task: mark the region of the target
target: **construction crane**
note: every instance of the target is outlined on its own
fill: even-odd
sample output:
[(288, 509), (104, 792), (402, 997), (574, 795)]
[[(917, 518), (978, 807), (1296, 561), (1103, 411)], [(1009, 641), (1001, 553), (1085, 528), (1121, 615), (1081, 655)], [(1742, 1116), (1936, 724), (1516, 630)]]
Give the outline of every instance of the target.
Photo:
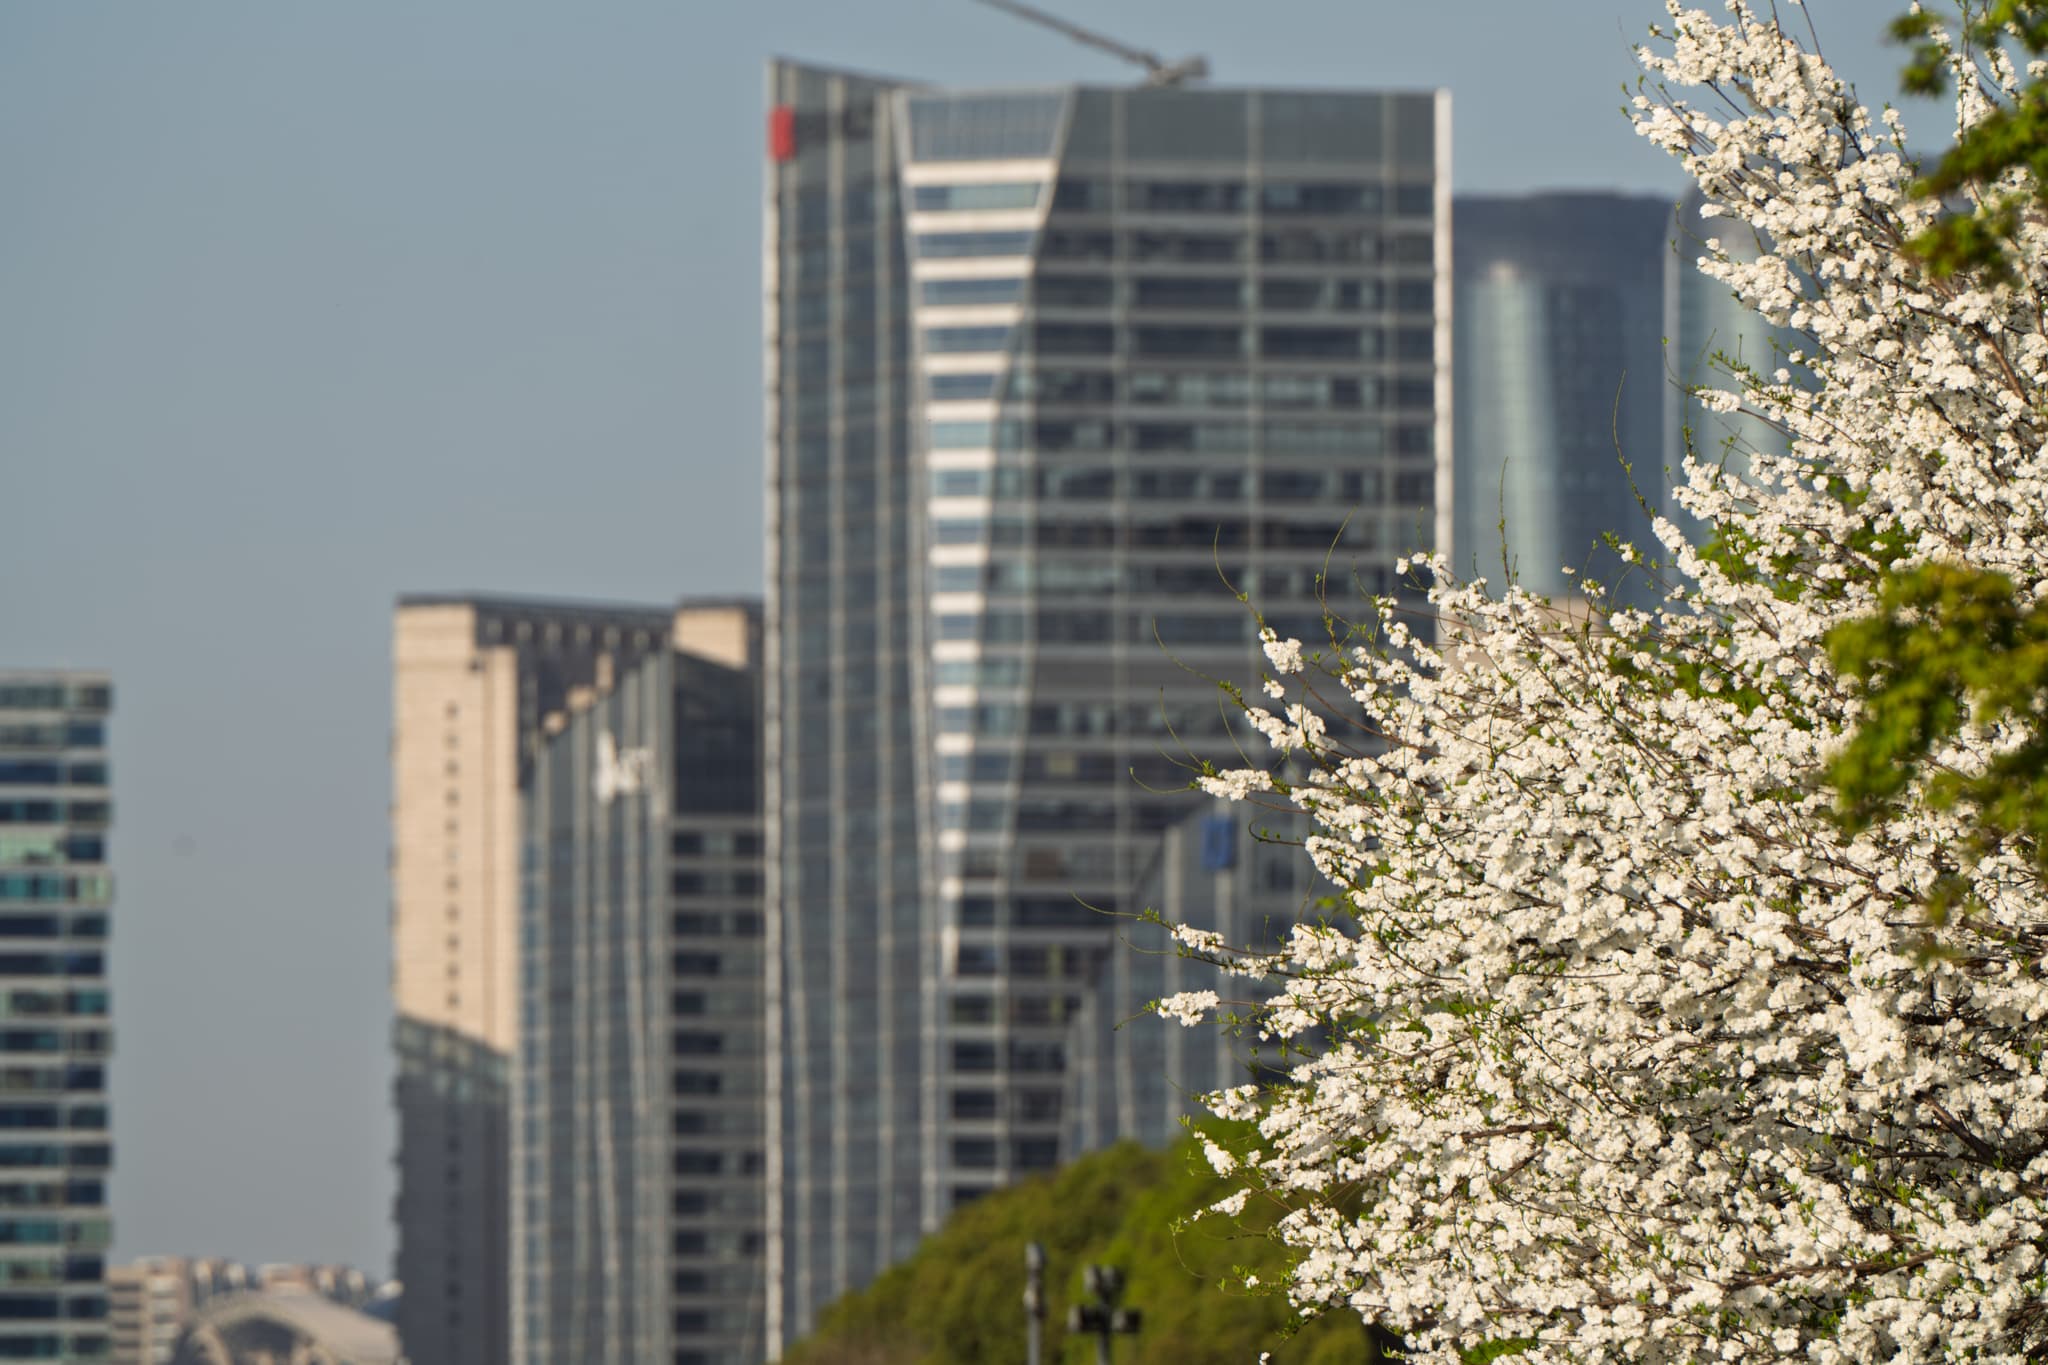
[(1018, 0), (980, 0), (986, 5), (1051, 29), (1081, 43), (1142, 67), (1147, 71), (1146, 85), (1160, 87), (1176, 87), (1208, 77), (1209, 67), (1205, 58), (1194, 55), (1169, 64), (1156, 54), (1134, 48), (1103, 35), (1091, 31)]

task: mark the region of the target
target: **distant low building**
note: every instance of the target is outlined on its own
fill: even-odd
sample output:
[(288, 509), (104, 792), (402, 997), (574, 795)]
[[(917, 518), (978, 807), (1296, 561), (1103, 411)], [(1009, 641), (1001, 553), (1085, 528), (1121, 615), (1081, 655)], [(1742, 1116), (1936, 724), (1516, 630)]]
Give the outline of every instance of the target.
[(289, 1285), (227, 1294), (211, 1300), (191, 1321), (170, 1358), (171, 1365), (405, 1365), (393, 1324), (357, 1308), (338, 1303), (306, 1285)]
[[(351, 1267), (292, 1263), (254, 1267), (227, 1259), (157, 1256), (108, 1270), (110, 1365), (166, 1365), (190, 1359), (240, 1365), (247, 1360), (272, 1365), (271, 1347), (286, 1337), (312, 1351), (327, 1349), (329, 1354), (277, 1354), (274, 1361), (300, 1365), (338, 1365), (351, 1361), (397, 1361), (397, 1357), (362, 1353), (375, 1334), (319, 1309), (293, 1316), (297, 1298), (312, 1297), (347, 1313), (389, 1324), (399, 1292), (396, 1283), (378, 1281)], [(338, 1355), (321, 1345), (322, 1334), (350, 1344), (351, 1353)], [(283, 1318), (304, 1322), (300, 1328), (276, 1325)]]

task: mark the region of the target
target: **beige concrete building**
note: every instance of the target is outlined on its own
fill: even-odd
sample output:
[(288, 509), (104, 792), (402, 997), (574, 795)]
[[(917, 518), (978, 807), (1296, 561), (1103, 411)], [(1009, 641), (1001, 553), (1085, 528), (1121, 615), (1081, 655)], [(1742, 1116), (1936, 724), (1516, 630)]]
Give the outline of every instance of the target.
[(618, 670), (669, 644), (678, 617), (669, 610), (464, 596), (402, 598), (395, 612), (392, 750), (392, 927), (398, 1117), (397, 1273), (407, 1288), (398, 1324), (410, 1357), (438, 1365), (503, 1365), (508, 1357), (506, 1107), (508, 1063), (516, 1048), (521, 781), (548, 714), (564, 711), (573, 693), (607, 687)]
[(167, 1365), (174, 1354), (179, 1337), (192, 1310), (192, 1284), (181, 1263), (163, 1258), (109, 1268), (107, 1273), (111, 1365)]

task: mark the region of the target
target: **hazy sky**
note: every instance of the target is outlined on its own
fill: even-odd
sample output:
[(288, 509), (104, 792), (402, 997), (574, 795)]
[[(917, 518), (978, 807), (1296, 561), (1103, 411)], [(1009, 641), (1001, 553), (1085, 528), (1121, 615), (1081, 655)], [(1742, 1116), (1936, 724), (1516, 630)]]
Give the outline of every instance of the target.
[[(0, 28), (0, 666), (108, 666), (116, 675), (116, 1256), (177, 1252), (386, 1265), (391, 1245), (386, 836), (389, 606), (401, 590), (481, 590), (664, 602), (682, 594), (757, 591), (761, 578), (759, 262), (762, 61), (773, 53), (960, 84), (1123, 80), (1115, 62), (963, 0), (779, 0), (579, 4), (476, 0), (141, 5), (5, 0)], [(1222, 82), (1451, 88), (1458, 189), (1677, 188), (1678, 177), (1618, 116), (1633, 41), (1662, 9), (1649, 0), (1061, 0), (1067, 13), (1169, 56), (1206, 53)], [(1814, 0), (1829, 53), (1881, 100), (1898, 62), (1874, 37), (1901, 1)]]

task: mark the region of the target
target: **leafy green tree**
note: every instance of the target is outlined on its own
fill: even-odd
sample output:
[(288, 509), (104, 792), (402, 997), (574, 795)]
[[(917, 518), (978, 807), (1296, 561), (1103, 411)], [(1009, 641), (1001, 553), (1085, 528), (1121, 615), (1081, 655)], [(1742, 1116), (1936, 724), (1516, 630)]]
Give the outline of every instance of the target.
[[(2036, 865), (2048, 869), (2048, 729), (2043, 724), (2048, 682), (2048, 608), (2023, 603), (2010, 577), (1953, 563), (1926, 563), (1886, 577), (1877, 615), (1834, 629), (1827, 642), (1832, 664), (1862, 685), (1866, 716), (1829, 770), (1840, 812), (1851, 831), (1861, 831), (1906, 798), (1917, 774), (1932, 771), (1923, 796), (1939, 810), (1966, 804), (1978, 817), (1968, 856), (1982, 857), (2016, 835), (2030, 839)], [(1971, 83), (1979, 90), (2011, 89), (2006, 102), (1986, 104), (1934, 169), (1912, 186), (1916, 197), (1963, 201), (1914, 237), (1910, 247), (1936, 279), (1956, 288), (1978, 281), (2015, 285), (2025, 219), (2037, 225), (2048, 207), (2048, 42), (2048, 3), (2038, 0), (1965, 0), (1952, 27), (1920, 5), (1892, 24), (1892, 36), (1913, 49), (1901, 83), (1910, 94), (1942, 95), (1977, 63), (2013, 65), (2010, 77)], [(2003, 726), (2017, 737), (1987, 768), (1966, 774), (1940, 765), (1938, 750), (1971, 723)], [(1938, 924), (1955, 908), (1959, 884), (1952, 878), (1935, 889), (1929, 905)]]
[[(1974, 202), (1949, 212), (1915, 238), (1911, 246), (1938, 278), (1979, 270), (2005, 281), (2013, 278), (2009, 253), (2018, 237), (2021, 215), (2048, 209), (2048, 89), (2032, 71), (2007, 104), (1986, 109), (1984, 116), (1964, 129), (1934, 170), (1915, 184), (1913, 193), (1924, 199), (1970, 195)], [(1912, 59), (1901, 76), (1908, 93), (1932, 96), (1946, 94), (1960, 64), (1973, 61), (2029, 63), (2048, 53), (2048, 5), (2039, 0), (1965, 0), (1954, 28), (1946, 27), (1935, 13), (1919, 6), (1892, 23), (1892, 37), (1912, 47)]]
[[(1864, 686), (1866, 717), (1829, 769), (1841, 813), (1852, 831), (1864, 830), (1906, 796), (1916, 773), (1932, 769), (1923, 797), (1938, 810), (1966, 803), (1977, 813), (1971, 855), (1981, 857), (2019, 835), (2036, 866), (2048, 871), (2048, 732), (2043, 729), (2043, 699), (2048, 697), (2048, 607), (2020, 603), (2012, 580), (2002, 574), (1945, 563), (1926, 563), (1887, 578), (1877, 614), (1834, 628), (1827, 641), (1831, 663)], [(1971, 724), (2006, 726), (2016, 737), (1981, 768), (1959, 769), (1938, 763), (1939, 750)], [(1932, 905), (1938, 922), (1945, 919), (1959, 890), (1952, 881), (1937, 889)]]
[[(1115, 1342), (1119, 1365), (1250, 1365), (1268, 1352), (1277, 1365), (1349, 1365), (1381, 1359), (1374, 1338), (1355, 1315), (1341, 1313), (1305, 1322), (1280, 1292), (1288, 1279), (1286, 1249), (1268, 1234), (1280, 1210), (1253, 1204), (1233, 1223), (1211, 1218), (1189, 1227), (1185, 1220), (1230, 1192), (1190, 1143), (1160, 1153), (1125, 1143), (1075, 1162), (1063, 1170), (985, 1197), (961, 1210), (913, 1256), (827, 1310), (816, 1333), (790, 1350), (786, 1365), (1020, 1365), (1024, 1360), (1024, 1247), (1036, 1240), (1047, 1253), (1046, 1365), (1093, 1361), (1093, 1338), (1065, 1332), (1066, 1309), (1082, 1297), (1081, 1272), (1090, 1263), (1116, 1264), (1126, 1272), (1125, 1303), (1143, 1312), (1143, 1331)], [(1246, 1276), (1255, 1276), (1273, 1292), (1242, 1287)]]

